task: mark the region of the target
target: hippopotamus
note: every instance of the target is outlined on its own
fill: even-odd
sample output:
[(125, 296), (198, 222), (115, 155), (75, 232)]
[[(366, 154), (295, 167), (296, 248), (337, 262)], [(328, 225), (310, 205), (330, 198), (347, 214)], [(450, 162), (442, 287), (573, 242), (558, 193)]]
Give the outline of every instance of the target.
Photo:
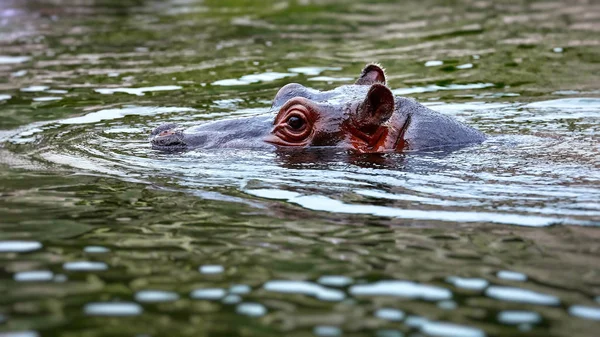
[(161, 150), (178, 150), (216, 148), (255, 148), (267, 149), (290, 148), (332, 147), (365, 153), (380, 153), (463, 147), (468, 144), (481, 143), (486, 139), (483, 133), (452, 118), (427, 108), (411, 98), (396, 97), (386, 85), (385, 70), (379, 64), (367, 64), (354, 84), (340, 86), (332, 90), (322, 91), (309, 88), (297, 83), (291, 83), (282, 87), (275, 96), (270, 113), (247, 117), (213, 121), (186, 129), (171, 123), (160, 125), (150, 135), (151, 147)]

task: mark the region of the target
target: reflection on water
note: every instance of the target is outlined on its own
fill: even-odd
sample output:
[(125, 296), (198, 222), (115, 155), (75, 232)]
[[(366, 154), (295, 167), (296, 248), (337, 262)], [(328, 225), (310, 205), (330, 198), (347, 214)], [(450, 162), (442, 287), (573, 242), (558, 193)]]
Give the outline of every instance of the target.
[[(586, 1), (526, 2), (467, 1), (448, 3), (440, 1), (281, 1), (139, 1), (131, 2), (92, 2), (3, 1), (0, 5), (0, 175), (0, 292), (0, 333), (8, 336), (99, 335), (417, 336), (596, 336), (600, 319), (598, 247), (600, 216), (600, 92), (597, 79), (598, 4)], [(350, 82), (367, 61), (378, 61), (388, 68), (389, 85), (397, 95), (406, 95), (488, 133), (486, 143), (454, 151), (362, 155), (329, 149), (263, 151), (234, 149), (167, 153), (152, 151), (146, 139), (151, 129), (167, 121), (189, 126), (217, 119), (270, 113), (271, 99), (282, 85), (294, 81), (319, 90)]]

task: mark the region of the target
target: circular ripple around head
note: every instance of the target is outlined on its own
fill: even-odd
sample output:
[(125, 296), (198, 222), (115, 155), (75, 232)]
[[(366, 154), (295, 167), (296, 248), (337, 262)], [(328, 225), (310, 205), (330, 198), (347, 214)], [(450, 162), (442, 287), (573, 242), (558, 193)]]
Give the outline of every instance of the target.
[[(146, 138), (153, 127), (167, 121), (174, 121), (184, 126), (199, 124), (198, 116), (206, 116), (193, 109), (182, 107), (129, 107), (104, 109), (81, 116), (28, 127), (6, 140), (30, 156), (83, 170), (152, 183), (166, 184), (188, 190), (235, 187), (249, 194), (263, 198), (283, 200), (309, 209), (338, 213), (369, 214), (407, 219), (452, 222), (492, 222), (529, 226), (546, 226), (554, 224), (592, 224), (600, 215), (600, 175), (596, 167), (600, 161), (595, 143), (586, 138), (587, 128), (598, 123), (599, 99), (571, 100), (542, 101), (535, 104), (432, 104), (432, 108), (461, 119), (477, 119), (475, 126), (483, 130), (493, 130), (499, 125), (517, 129), (508, 133), (521, 133), (519, 128), (534, 128), (539, 136), (491, 136), (484, 144), (472, 146), (454, 152), (434, 151), (417, 153), (359, 156), (332, 149), (321, 149), (277, 152), (243, 149), (212, 149), (167, 153), (152, 150)], [(243, 108), (240, 101), (231, 101), (225, 106), (216, 103), (210, 112), (222, 118), (267, 112), (267, 109)], [(561, 121), (570, 115), (583, 130), (573, 134)]]

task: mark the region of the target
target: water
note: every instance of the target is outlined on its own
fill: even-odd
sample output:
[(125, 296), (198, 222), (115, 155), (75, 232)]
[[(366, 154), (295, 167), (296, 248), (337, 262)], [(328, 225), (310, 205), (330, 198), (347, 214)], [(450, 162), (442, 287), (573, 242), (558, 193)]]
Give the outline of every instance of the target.
[[(600, 239), (600, 113), (598, 4), (584, 1), (529, 2), (357, 1), (139, 1), (84, 2), (4, 1), (0, 6), (0, 293), (0, 331), (9, 336), (200, 335), (379, 336), (595, 336), (599, 328), (600, 296), (598, 243)], [(409, 96), (484, 131), (490, 138), (484, 144), (455, 151), (361, 156), (329, 149), (268, 152), (228, 149), (169, 154), (152, 151), (145, 137), (163, 121), (191, 125), (218, 119), (266, 113), (278, 88), (292, 81), (322, 90), (353, 81), (365, 62), (380, 61), (387, 69), (389, 84), (396, 94)]]

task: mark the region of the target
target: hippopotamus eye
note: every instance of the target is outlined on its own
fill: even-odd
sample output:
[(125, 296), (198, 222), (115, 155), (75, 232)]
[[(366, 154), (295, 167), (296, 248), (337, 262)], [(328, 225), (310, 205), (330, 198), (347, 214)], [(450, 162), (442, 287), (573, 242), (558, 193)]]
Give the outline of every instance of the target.
[(304, 119), (298, 116), (291, 116), (286, 120), (287, 124), (293, 129), (296, 130), (300, 130), (304, 127), (306, 123), (305, 123)]

